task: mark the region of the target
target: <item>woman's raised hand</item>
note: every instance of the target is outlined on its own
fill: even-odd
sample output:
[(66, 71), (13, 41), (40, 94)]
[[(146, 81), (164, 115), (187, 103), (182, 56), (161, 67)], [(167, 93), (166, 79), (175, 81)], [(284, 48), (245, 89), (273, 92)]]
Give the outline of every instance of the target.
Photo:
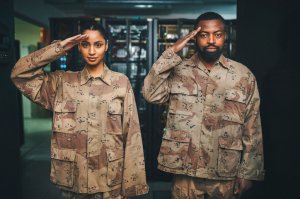
[(67, 51), (74, 47), (74, 46), (78, 44), (82, 41), (86, 40), (89, 37), (85, 34), (78, 34), (78, 35), (71, 37), (68, 38), (60, 42), (61, 46), (63, 47), (65, 51)]

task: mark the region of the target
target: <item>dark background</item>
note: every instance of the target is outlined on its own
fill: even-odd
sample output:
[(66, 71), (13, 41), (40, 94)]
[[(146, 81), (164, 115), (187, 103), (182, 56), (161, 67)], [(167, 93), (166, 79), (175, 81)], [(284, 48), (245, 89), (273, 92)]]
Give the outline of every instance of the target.
[[(264, 138), (265, 160), (266, 175), (265, 181), (256, 183), (253, 189), (242, 198), (278, 198), (295, 199), (300, 198), (299, 184), (300, 172), (300, 132), (298, 128), (299, 118), (300, 76), (299, 59), (300, 28), (299, 21), (299, 8), (294, 1), (288, 0), (284, 1), (278, 0), (269, 1), (257, 0), (237, 0), (237, 40), (236, 59), (249, 67), (257, 77), (261, 98), (261, 112)], [(9, 58), (0, 60), (0, 103), (1, 107), (0, 144), (1, 160), (0, 164), (1, 198), (20, 198), (20, 174), (19, 169), (20, 165), (19, 138), (19, 125), (20, 117), (17, 93), (15, 88), (10, 80), (10, 72), (15, 62), (13, 13), (13, 1), (1, 1), (0, 12), (0, 37), (1, 43), (0, 50), (8, 53)]]

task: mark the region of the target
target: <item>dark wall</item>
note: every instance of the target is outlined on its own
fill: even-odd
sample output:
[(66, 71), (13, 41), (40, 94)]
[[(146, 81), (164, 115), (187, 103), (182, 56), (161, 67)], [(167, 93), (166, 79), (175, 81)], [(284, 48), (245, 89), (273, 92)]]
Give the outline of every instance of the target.
[[(0, 176), (1, 198), (9, 198), (16, 199), (20, 198), (20, 186), (19, 169), (20, 165), (19, 156), (19, 133), (17, 93), (15, 88), (10, 79), (10, 72), (15, 62), (14, 37), (14, 32), (13, 1), (2, 1), (0, 8), (0, 73), (0, 103), (1, 107), (0, 118), (0, 152), (1, 150)], [(3, 57), (7, 54), (7, 58)]]
[(262, 124), (264, 136), (265, 163), (266, 171), (265, 182), (257, 183), (253, 190), (244, 198), (300, 198), (299, 184), (300, 174), (300, 132), (299, 128), (300, 118), (300, 66), (299, 62), (300, 26), (299, 22), (300, 16), (300, 11), (299, 6), (294, 5), (293, 1), (287, 0), (283, 1), (279, 0), (266, 1), (256, 0), (237, 0), (237, 60), (248, 66), (256, 76), (259, 86), (261, 98), (261, 106)]

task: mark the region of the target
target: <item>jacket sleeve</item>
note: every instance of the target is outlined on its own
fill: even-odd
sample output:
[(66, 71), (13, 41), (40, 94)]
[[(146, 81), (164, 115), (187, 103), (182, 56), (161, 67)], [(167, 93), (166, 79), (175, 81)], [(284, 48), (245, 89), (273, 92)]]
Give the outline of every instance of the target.
[(256, 81), (252, 75), (252, 79), (250, 82), (251, 87), (249, 95), (249, 99), (247, 100), (245, 116), (245, 120), (243, 130), (243, 134), (242, 138), (243, 144), (243, 155), (242, 160), (238, 174), (238, 177), (250, 180), (264, 180), (264, 164), (263, 145), (263, 141), (261, 123), (259, 107), (260, 105), (260, 99)]
[(51, 111), (53, 106), (57, 84), (59, 77), (59, 72), (47, 73), (43, 71), (43, 67), (47, 64), (55, 60), (66, 52), (64, 50), (58, 41), (56, 42), (19, 59), (15, 65), (11, 73), (11, 78), (16, 87), (27, 97), (34, 102)]
[(149, 188), (146, 182), (145, 164), (142, 140), (137, 110), (133, 91), (130, 84), (129, 80), (127, 80), (127, 87), (124, 102), (123, 128), (125, 134), (125, 143), (124, 168), (122, 186), (122, 195), (128, 197), (145, 194), (148, 193)]
[(170, 86), (169, 85), (169, 78), (173, 68), (182, 62), (182, 59), (175, 53), (174, 53), (170, 48), (163, 52), (163, 53), (159, 58), (153, 65), (151, 69), (146, 77), (144, 81), (143, 91), (143, 95), (145, 99), (149, 102), (158, 104), (162, 104), (167, 101), (168, 101), (169, 97)]

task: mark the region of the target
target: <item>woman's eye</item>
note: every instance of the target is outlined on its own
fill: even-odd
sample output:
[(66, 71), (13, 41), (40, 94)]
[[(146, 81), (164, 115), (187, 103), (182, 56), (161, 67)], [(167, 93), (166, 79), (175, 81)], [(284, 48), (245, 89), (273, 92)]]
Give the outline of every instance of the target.
[(100, 44), (95, 44), (95, 47), (99, 48), (103, 45)]
[(83, 48), (87, 48), (88, 46), (88, 44), (86, 43), (81, 43), (81, 45)]

